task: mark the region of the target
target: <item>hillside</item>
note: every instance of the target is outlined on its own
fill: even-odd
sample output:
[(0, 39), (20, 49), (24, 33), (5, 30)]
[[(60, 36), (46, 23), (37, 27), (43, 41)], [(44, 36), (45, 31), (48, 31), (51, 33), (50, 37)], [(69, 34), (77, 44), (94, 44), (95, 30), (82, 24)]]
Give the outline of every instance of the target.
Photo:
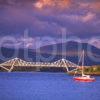
[[(57, 44), (49, 45), (42, 47), (41, 48), (36, 50), (30, 49), (26, 50), (28, 49), (18, 49), (8, 48), (2, 47), (0, 50), (0, 62), (3, 62), (16, 57), (23, 59), (27, 61), (37, 61), (52, 62), (63, 58), (67, 58), (66, 59), (71, 61), (77, 64), (79, 59), (78, 57), (79, 57), (82, 51), (80, 50), (78, 53), (78, 45), (80, 45), (83, 47), (81, 48), (85, 50), (85, 65), (100, 65), (100, 61), (96, 61), (89, 56), (92, 55), (99, 59), (100, 59), (99, 54), (100, 56), (100, 50), (97, 48), (91, 45), (84, 43), (81, 44), (76, 42), (69, 42), (67, 43), (62, 43), (64, 44), (59, 43)], [(91, 54), (90, 50), (89, 52), (87, 48), (88, 48), (88, 45), (91, 48), (92, 52)], [(62, 51), (62, 44), (66, 49), (67, 50)], [(56, 46), (57, 52), (55, 49), (53, 53), (52, 51), (54, 46), (55, 48)]]

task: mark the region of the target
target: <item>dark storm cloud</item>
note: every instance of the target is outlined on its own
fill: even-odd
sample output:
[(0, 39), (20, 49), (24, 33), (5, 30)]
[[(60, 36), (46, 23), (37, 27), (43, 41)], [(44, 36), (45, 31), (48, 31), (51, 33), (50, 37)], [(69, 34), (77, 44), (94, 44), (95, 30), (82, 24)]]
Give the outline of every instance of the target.
[[(17, 34), (22, 35), (25, 29), (29, 29), (30, 35), (33, 36), (42, 36), (46, 35), (51, 36), (60, 36), (61, 31), (64, 27), (67, 31), (66, 33), (71, 36), (72, 35), (74, 35), (82, 37), (92, 37), (96, 35), (99, 35), (100, 31), (100, 27), (99, 29), (100, 24), (99, 17), (100, 19), (99, 9), (97, 13), (97, 8), (98, 10), (100, 6), (96, 6), (99, 5), (100, 1), (98, 0), (60, 0), (63, 1), (71, 1), (70, 5), (70, 7), (68, 2), (68, 7), (64, 9), (60, 9), (63, 4), (59, 6), (59, 9), (54, 7), (55, 8), (52, 8), (53, 1), (57, 1), (55, 0), (51, 0), (52, 2), (50, 3), (49, 3), (49, 7), (47, 7), (48, 5), (49, 0), (47, 0), (48, 2), (46, 2), (44, 6), (47, 5), (46, 8), (44, 7), (40, 9), (36, 8), (40, 5), (36, 6), (34, 5), (40, 1), (40, 0), (0, 0), (0, 5), (25, 5), (24, 7), (22, 6), (17, 7), (13, 6), (7, 6), (4, 9), (0, 10), (0, 34), (5, 35), (8, 33), (8, 34), (17, 35)], [(26, 5), (29, 5), (29, 8), (26, 7)], [(44, 0), (41, 0), (42, 1)], [(16, 34), (13, 34), (14, 33)]]

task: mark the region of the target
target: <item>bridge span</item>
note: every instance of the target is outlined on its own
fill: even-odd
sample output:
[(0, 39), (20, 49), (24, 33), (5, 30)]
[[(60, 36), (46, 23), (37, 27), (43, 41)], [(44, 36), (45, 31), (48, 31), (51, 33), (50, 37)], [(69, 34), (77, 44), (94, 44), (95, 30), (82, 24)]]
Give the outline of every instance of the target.
[(7, 71), (9, 72), (13, 71), (14, 67), (35, 67), (39, 68), (46, 67), (65, 67), (68, 72), (69, 72), (69, 68), (71, 67), (74, 68), (75, 71), (78, 67), (78, 65), (69, 61), (65, 59), (61, 59), (57, 61), (53, 62), (31, 62), (25, 61), (19, 58), (15, 58), (13, 59), (12, 59), (0, 64), (0, 68), (2, 68)]

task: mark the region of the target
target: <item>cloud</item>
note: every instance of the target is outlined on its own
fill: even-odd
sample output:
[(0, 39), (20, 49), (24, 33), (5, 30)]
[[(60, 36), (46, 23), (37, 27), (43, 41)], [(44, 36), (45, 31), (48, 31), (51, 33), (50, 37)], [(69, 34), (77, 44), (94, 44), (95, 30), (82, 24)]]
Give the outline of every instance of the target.
[[(82, 38), (87, 37), (92, 37), (96, 35), (99, 35), (100, 31), (99, 25), (100, 27), (99, 18), (100, 15), (92, 10), (87, 6), (94, 4), (94, 6), (96, 2), (92, 2), (95, 0), (93, 0), (90, 2), (87, 0), (60, 0), (57, 2), (59, 0), (42, 0), (41, 2), (45, 2), (43, 4), (43, 10), (39, 10), (39, 9), (33, 7), (34, 5), (34, 4), (38, 3), (41, 1), (40, 0), (0, 0), (0, 1), (5, 2), (6, 5), (8, 1), (9, 6), (10, 4), (14, 5), (21, 4), (31, 5), (30, 6), (28, 9), (26, 6), (22, 7), (10, 6), (11, 7), (6, 6), (6, 8), (2, 9), (0, 15), (0, 35), (15, 35), (22, 36), (24, 32), (25, 28), (29, 30), (29, 35), (33, 37), (38, 36), (42, 36), (40, 37), (47, 36), (56, 37), (60, 37), (62, 33), (61, 33), (60, 29), (64, 28), (67, 30), (66, 34), (68, 34), (70, 36), (74, 35)], [(65, 8), (63, 10), (59, 10), (63, 7)], [(65, 5), (67, 4), (67, 6), (62, 6)], [(12, 1), (14, 3), (11, 3)], [(29, 45), (31, 45), (30, 42)], [(29, 4), (27, 3), (30, 2)], [(81, 4), (80, 6), (78, 5)], [(60, 9), (58, 9), (59, 7)], [(83, 2), (84, 1), (86, 2)]]
[(89, 39), (86, 39), (82, 40), (83, 42), (88, 43), (100, 49), (100, 36), (96, 37), (93, 37)]
[(94, 35), (91, 33), (96, 33), (97, 35), (100, 31), (99, 26), (98, 28), (96, 27), (100, 25), (99, 24), (98, 22), (96, 25), (96, 21), (97, 23), (99, 19), (98, 20), (96, 14), (91, 12), (87, 12), (87, 13), (83, 15), (79, 14), (69, 14), (65, 13), (59, 14), (54, 15), (54, 14), (46, 16), (45, 15), (41, 17), (37, 16), (37, 18), (40, 18), (38, 19), (42, 21), (46, 21), (50, 24), (48, 25), (53, 25), (49, 23), (56, 23), (56, 26), (60, 29), (59, 27), (63, 27), (67, 29), (68, 30), (70, 34), (68, 35), (74, 35), (72, 34), (76, 35), (75, 34), (78, 36), (82, 36), (80, 37), (86, 36), (83, 34), (87, 34), (91, 36)]
[(85, 15), (71, 14), (67, 15), (69, 14), (63, 14), (57, 17), (60, 18), (58, 17), (62, 18), (60, 19), (71, 20), (75, 22), (76, 21), (80, 21), (86, 23), (84, 22), (93, 21), (94, 20), (96, 16), (95, 13), (88, 12), (88, 13), (85, 14)]
[(29, 8), (33, 7), (33, 3), (34, 3), (38, 0), (0, 0), (0, 9), (10, 7), (15, 7), (19, 8), (17, 7), (24, 8)]
[(8, 36), (10, 37), (6, 36), (8, 37), (1, 37), (0, 40), (0, 47), (9, 47), (22, 48), (26, 48), (35, 49), (40, 47), (43, 46), (51, 44), (55, 44), (62, 41), (61, 40), (60, 38), (58, 39), (54, 37), (54, 38), (49, 36), (39, 37), (32, 37), (34, 38), (30, 37), (23, 37), (17, 38), (13, 36), (14, 37), (10, 36), (12, 37)]
[(87, 9), (86, 8), (93, 11), (98, 12), (100, 11), (100, 1), (98, 0), (91, 0), (91, 2), (87, 0), (88, 1), (84, 2), (81, 1), (78, 3), (80, 7), (81, 8)]
[[(9, 47), (12, 48), (10, 47), (19, 48), (27, 48), (34, 49), (44, 46), (52, 44), (60, 43), (64, 43), (70, 41), (74, 41), (82, 43), (87, 43), (92, 45), (98, 48), (100, 48), (100, 36), (98, 37), (88, 38), (90, 39), (87, 38), (83, 39), (75, 36), (71, 37), (67, 37), (62, 40), (61, 36), (60, 38), (51, 37), (49, 36), (45, 36), (43, 37), (22, 37), (18, 38), (14, 37), (6, 37), (8, 38), (3, 37), (0, 38), (0, 48), (1, 46), (5, 47)], [(2, 39), (6, 38), (5, 39), (5, 41)], [(2, 40), (3, 40), (3, 44), (2, 45)]]
[(40, 0), (38, 1), (33, 5), (37, 8), (42, 9), (46, 7), (54, 7), (61, 8), (65, 8), (69, 7), (70, 3), (71, 0)]
[(8, 7), (7, 9), (3, 11), (3, 12), (0, 16), (0, 23), (1, 25), (0, 30), (0, 34), (3, 35), (8, 34), (6, 33), (13, 35), (23, 35), (25, 29), (28, 29), (31, 36), (48, 36), (57, 37), (61, 36), (60, 33), (61, 35), (60, 29), (61, 31), (62, 27), (66, 28), (67, 32), (65, 33), (71, 36), (72, 35), (80, 36), (82, 37), (86, 35), (83, 34), (87, 34), (86, 36), (95, 36), (95, 34), (99, 35), (100, 30), (99, 26), (100, 24), (99, 22), (96, 14), (92, 12), (88, 12), (82, 15), (83, 14), (71, 13), (72, 14), (64, 12), (62, 13), (57, 13), (55, 14), (54, 12), (50, 13), (45, 13), (45, 10), (42, 14), (42, 12), (36, 12), (31, 10), (27, 10), (19, 8), (13, 8), (12, 10), (12, 7)]
[(88, 12), (85, 16), (82, 17), (82, 21), (85, 22), (91, 21), (95, 19), (96, 17), (95, 13)]
[(50, 10), (53, 6), (53, 8), (57, 8), (58, 10), (58, 8), (63, 9), (61, 8), (65, 9), (68, 8), (72, 8), (72, 10), (74, 6), (76, 8), (74, 9), (81, 7), (79, 8), (83, 8), (87, 9), (85, 8), (96, 10), (94, 11), (99, 11), (100, 9), (100, 0), (90, 0), (92, 1), (88, 0), (0, 0), (0, 6), (6, 5), (7, 7), (7, 5), (12, 6), (20, 6), (24, 5), (22, 6), (26, 5), (25, 6), (29, 4), (32, 6), (32, 5), (36, 7), (37, 8), (41, 9), (42, 8), (50, 8)]

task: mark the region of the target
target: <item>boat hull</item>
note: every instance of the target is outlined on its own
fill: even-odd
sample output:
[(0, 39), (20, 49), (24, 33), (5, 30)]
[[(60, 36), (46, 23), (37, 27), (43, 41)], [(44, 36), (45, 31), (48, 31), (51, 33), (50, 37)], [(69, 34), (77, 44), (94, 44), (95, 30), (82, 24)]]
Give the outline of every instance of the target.
[(75, 82), (76, 81), (83, 82), (94, 82), (95, 80), (95, 78), (90, 78), (78, 77), (74, 77)]

